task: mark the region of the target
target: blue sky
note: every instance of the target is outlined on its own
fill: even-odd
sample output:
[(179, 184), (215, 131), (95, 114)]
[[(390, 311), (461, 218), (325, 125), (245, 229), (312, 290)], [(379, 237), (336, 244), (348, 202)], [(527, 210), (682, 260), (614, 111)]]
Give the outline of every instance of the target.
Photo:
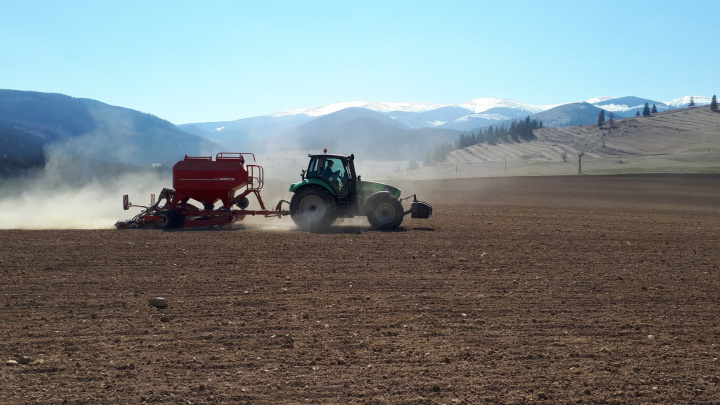
[(534, 104), (555, 104), (603, 96), (640, 96), (662, 102), (688, 95), (710, 96), (720, 92), (719, 0), (674, 1), (408, 1), (68, 1), (0, 0), (0, 88), (63, 93), (147, 112), (176, 123), (224, 121), (346, 101), (422, 102), (454, 104), (480, 97), (496, 97)]

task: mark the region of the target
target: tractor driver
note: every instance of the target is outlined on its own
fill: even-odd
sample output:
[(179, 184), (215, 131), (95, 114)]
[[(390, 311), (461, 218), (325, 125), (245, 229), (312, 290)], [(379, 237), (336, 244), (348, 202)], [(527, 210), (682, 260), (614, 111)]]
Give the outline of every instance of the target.
[(323, 177), (329, 180), (335, 175), (340, 174), (337, 172), (333, 172), (332, 168), (334, 163), (332, 160), (327, 160), (326, 163), (325, 169), (323, 173)]
[(325, 169), (323, 173), (323, 177), (325, 178), (339, 190), (343, 188), (343, 178), (347, 176), (345, 173), (342, 179), (340, 175), (341, 170), (333, 171), (333, 167), (334, 161), (332, 160), (327, 160), (326, 163)]

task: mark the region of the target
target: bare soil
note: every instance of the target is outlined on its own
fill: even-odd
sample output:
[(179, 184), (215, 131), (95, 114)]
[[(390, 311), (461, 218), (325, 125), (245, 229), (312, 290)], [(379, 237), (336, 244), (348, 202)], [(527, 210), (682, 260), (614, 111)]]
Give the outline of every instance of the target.
[[(0, 403), (410, 403), (689, 403), (710, 403), (720, 398), (720, 248), (720, 175), (646, 175), (642, 176), (513, 177), (421, 182), (403, 185), (435, 207), (430, 220), (406, 219), (398, 232), (377, 232), (361, 221), (340, 224), (327, 234), (297, 232), (288, 219), (256, 221), (227, 230), (183, 231), (48, 230), (44, 231), (0, 230)], [(159, 295), (167, 299), (167, 309), (154, 308), (148, 302)]]

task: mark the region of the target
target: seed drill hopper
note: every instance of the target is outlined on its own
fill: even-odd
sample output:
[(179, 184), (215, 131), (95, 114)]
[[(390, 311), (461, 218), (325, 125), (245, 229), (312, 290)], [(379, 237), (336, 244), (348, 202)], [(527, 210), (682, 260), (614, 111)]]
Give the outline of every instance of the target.
[[(130, 201), (128, 195), (123, 195), (123, 207), (126, 211), (131, 207), (144, 208), (139, 214), (128, 220), (119, 221), (114, 225), (119, 229), (152, 227), (162, 229), (185, 227), (190, 228), (220, 227), (249, 216), (281, 217), (290, 213), (282, 208), (282, 204), (288, 201), (280, 200), (274, 210), (267, 210), (260, 194), (264, 184), (264, 172), (261, 166), (246, 163), (245, 156), (250, 156), (255, 162), (255, 156), (251, 153), (236, 153), (220, 152), (213, 161), (212, 156), (204, 157), (193, 157), (187, 156), (173, 167), (173, 189), (164, 188), (160, 193), (156, 202), (153, 194), (149, 206), (134, 205)], [(261, 209), (257, 210), (247, 210), (250, 195), (254, 195)], [(197, 206), (190, 203), (191, 198), (202, 206)], [(222, 203), (218, 208), (214, 207), (218, 202)]]

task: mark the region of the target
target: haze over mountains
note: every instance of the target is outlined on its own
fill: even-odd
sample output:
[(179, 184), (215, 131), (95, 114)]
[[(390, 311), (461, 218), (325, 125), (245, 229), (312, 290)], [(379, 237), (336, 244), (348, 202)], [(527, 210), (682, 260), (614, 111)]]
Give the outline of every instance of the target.
[[(656, 106), (659, 112), (687, 106), (692, 98), (697, 106), (710, 104), (710, 97), (698, 96), (687, 96), (666, 102), (628, 96), (630, 97), (600, 97), (587, 100), (556, 105), (536, 105), (495, 98), (480, 98), (454, 105), (421, 103), (345, 102), (314, 108), (291, 110), (268, 115), (229, 121), (178, 125), (182, 129), (221, 144), (242, 148), (257, 148), (270, 143), (274, 149), (314, 149), (320, 147), (317, 143), (353, 145), (361, 140), (357, 139), (359, 128), (371, 129), (375, 132), (361, 131), (372, 142), (381, 142), (383, 158), (398, 157), (405, 159), (415, 158), (427, 149), (427, 142), (454, 141), (460, 133), (470, 131), (489, 126), (509, 125), (511, 121), (529, 117), (543, 122), (545, 127), (584, 125), (595, 123), (601, 109), (613, 113), (615, 119), (633, 116), (644, 107), (645, 103)], [(388, 144), (386, 139), (397, 139), (398, 143)]]
[(205, 139), (181, 130), (171, 123), (152, 115), (125, 108), (112, 106), (95, 100), (70, 97), (60, 94), (7, 90), (0, 90), (0, 142), (0, 155), (9, 156), (41, 154), (49, 148), (75, 157), (132, 164), (144, 164), (174, 161), (188, 153), (199, 153), (218, 147)]
[[(690, 96), (664, 102), (635, 97), (603, 97), (557, 105), (536, 105), (495, 98), (480, 98), (453, 105), (422, 103), (348, 102), (313, 108), (285, 111), (264, 116), (245, 118), (233, 121), (175, 125), (158, 117), (126, 108), (111, 106), (96, 100), (76, 98), (58, 94), (9, 90), (0, 90), (0, 162), (6, 166), (32, 164), (50, 152), (59, 150), (69, 157), (132, 164), (172, 163), (186, 155), (208, 155), (219, 151), (268, 152), (319, 150), (326, 147), (338, 153), (353, 153), (375, 160), (406, 160), (421, 159), (428, 150), (444, 142), (454, 143), (460, 134), (489, 126), (509, 125), (510, 121), (529, 117), (543, 122), (545, 127), (595, 124), (600, 109), (613, 113), (616, 119), (632, 116), (647, 103), (655, 106), (660, 112), (686, 106), (690, 101)], [(697, 106), (709, 104), (710, 97), (692, 96)]]

